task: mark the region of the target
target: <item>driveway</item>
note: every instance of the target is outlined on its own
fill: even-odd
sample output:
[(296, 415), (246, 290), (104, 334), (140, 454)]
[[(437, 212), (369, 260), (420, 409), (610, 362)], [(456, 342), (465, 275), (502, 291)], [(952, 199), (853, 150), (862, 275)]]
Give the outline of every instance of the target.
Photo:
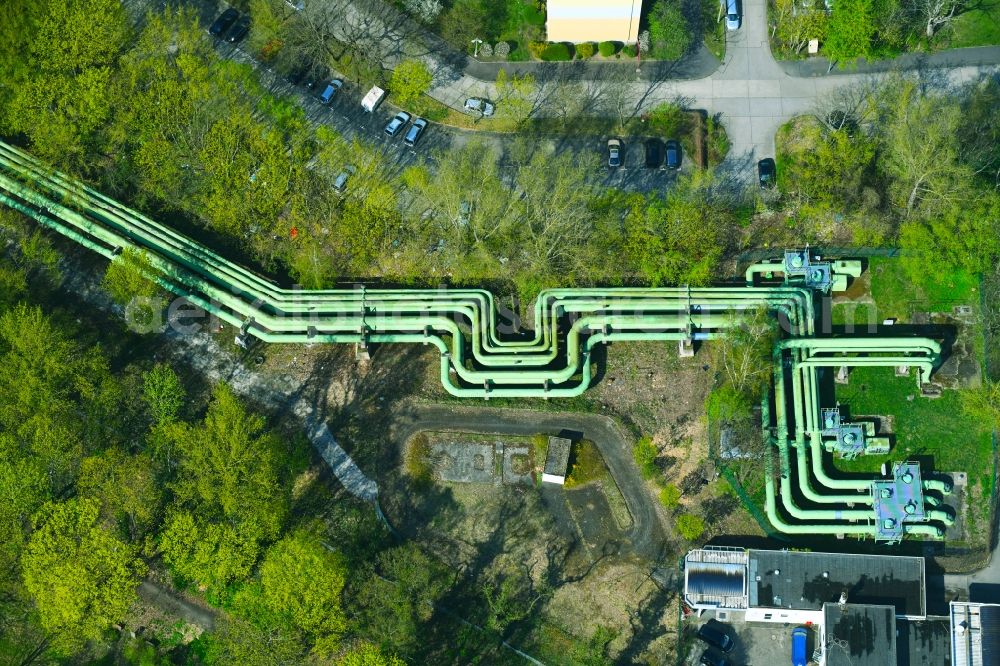
[(433, 405), (404, 407), (393, 413), (392, 436), (400, 446), (412, 435), (422, 430), (439, 430), (529, 436), (540, 433), (555, 435), (565, 430), (572, 431), (594, 442), (600, 451), (624, 498), (633, 520), (633, 526), (626, 534), (636, 555), (655, 561), (662, 555), (664, 539), (654, 500), (648, 490), (631, 455), (631, 446), (612, 419), (604, 416), (572, 413), (560, 413), (484, 408), (463, 408)]

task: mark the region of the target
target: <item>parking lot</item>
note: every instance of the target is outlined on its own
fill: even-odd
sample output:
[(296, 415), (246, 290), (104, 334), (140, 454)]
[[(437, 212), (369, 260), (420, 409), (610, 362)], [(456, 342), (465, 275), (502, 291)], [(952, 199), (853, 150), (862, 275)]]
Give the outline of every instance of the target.
[[(780, 666), (791, 663), (791, 632), (797, 625), (774, 623), (745, 623), (742, 613), (720, 613), (721, 617), (712, 612), (706, 612), (700, 617), (693, 615), (686, 620), (685, 627), (693, 635), (701, 625), (711, 618), (718, 619), (728, 625), (728, 634), (735, 639), (736, 645), (731, 652), (725, 655), (732, 666)], [(692, 666), (699, 664), (700, 655), (705, 651), (707, 644), (695, 638), (694, 647), (690, 652), (686, 663)], [(818, 637), (813, 630), (809, 643), (808, 654), (812, 653)]]

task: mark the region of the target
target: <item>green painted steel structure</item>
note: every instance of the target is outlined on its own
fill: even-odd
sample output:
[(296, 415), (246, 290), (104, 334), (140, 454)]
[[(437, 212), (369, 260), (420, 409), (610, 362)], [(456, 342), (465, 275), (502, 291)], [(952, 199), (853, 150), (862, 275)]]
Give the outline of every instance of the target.
[[(440, 351), (440, 382), (451, 395), (469, 398), (551, 398), (579, 396), (592, 382), (592, 352), (596, 345), (618, 341), (675, 342), (683, 348), (717, 337), (734, 321), (733, 313), (764, 307), (783, 319), (787, 336), (774, 347), (774, 397), (763, 404), (763, 423), (771, 469), (778, 452), (778, 474), (766, 473), (766, 513), (776, 528), (787, 533), (877, 535), (870, 481), (831, 477), (823, 466), (819, 420), (819, 368), (831, 366), (914, 366), (920, 383), (929, 377), (941, 355), (937, 341), (921, 337), (816, 337), (813, 290), (788, 279), (776, 286), (754, 286), (759, 276), (781, 273), (783, 264), (764, 262), (750, 267), (746, 286), (545, 290), (539, 295), (534, 308), (535, 329), (527, 335), (500, 335), (500, 321), (491, 292), (479, 289), (343, 289), (309, 290), (283, 288), (185, 236), (44, 165), (21, 150), (0, 142), (0, 201), (112, 261), (126, 247), (143, 252), (150, 270), (148, 277), (167, 290), (240, 329), (242, 335), (274, 343), (431, 344)], [(927, 520), (905, 524), (907, 533), (940, 538), (952, 518), (932, 495), (926, 498)], [(860, 262), (843, 261), (832, 264), (835, 286), (860, 273)], [(947, 483), (925, 481), (924, 488), (947, 493)], [(810, 509), (796, 503), (796, 492), (808, 500)], [(798, 485), (792, 485), (793, 457)]]

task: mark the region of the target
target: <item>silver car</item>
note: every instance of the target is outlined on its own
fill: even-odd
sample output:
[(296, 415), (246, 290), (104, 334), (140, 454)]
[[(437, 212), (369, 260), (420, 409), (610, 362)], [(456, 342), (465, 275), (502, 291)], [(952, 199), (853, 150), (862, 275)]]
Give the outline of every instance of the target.
[(394, 138), (399, 132), (409, 121), (411, 117), (407, 112), (400, 112), (386, 125), (384, 130), (387, 135)]
[(413, 147), (428, 125), (428, 121), (421, 118), (416, 118), (413, 122), (409, 130), (404, 138), (404, 144), (411, 148)]
[(493, 115), (495, 110), (495, 105), (486, 99), (473, 97), (474, 98), (468, 98), (465, 102), (464, 107), (467, 112), (478, 113), (485, 117), (489, 117)]

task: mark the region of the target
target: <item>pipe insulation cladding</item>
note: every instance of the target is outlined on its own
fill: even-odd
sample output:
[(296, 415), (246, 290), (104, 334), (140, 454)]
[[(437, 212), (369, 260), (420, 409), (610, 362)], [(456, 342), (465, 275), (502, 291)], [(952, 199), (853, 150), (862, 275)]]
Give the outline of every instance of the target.
[[(815, 290), (787, 278), (776, 286), (752, 286), (756, 272), (780, 273), (781, 264), (763, 263), (749, 267), (746, 286), (639, 288), (560, 288), (541, 291), (534, 305), (534, 330), (501, 334), (505, 324), (491, 292), (483, 289), (378, 289), (365, 287), (309, 290), (282, 287), (160, 223), (47, 166), (18, 149), (0, 141), (0, 202), (114, 262), (125, 247), (142, 253), (145, 277), (248, 335), (269, 343), (424, 344), (438, 348), (442, 386), (452, 395), (465, 398), (556, 398), (582, 395), (593, 383), (592, 353), (596, 346), (618, 341), (670, 342), (689, 347), (696, 341), (717, 339), (740, 322), (739, 314), (764, 308), (780, 319), (784, 333), (773, 349), (773, 410), (766, 396), (762, 407), (762, 430), (766, 445), (766, 513), (777, 530), (792, 534), (849, 534), (878, 537), (877, 516), (873, 506), (872, 479), (835, 478), (825, 471), (820, 432), (820, 368), (848, 366), (916, 367), (918, 382), (926, 381), (940, 362), (941, 344), (923, 336), (816, 337)], [(952, 519), (937, 497), (927, 496), (922, 520), (903, 524), (906, 533), (940, 539)], [(841, 280), (860, 274), (860, 262), (838, 261), (830, 265)], [(946, 481), (923, 480), (921, 488), (946, 495), (952, 487)], [(773, 477), (776, 450), (779, 482)], [(796, 494), (806, 500), (809, 506), (796, 504)]]

